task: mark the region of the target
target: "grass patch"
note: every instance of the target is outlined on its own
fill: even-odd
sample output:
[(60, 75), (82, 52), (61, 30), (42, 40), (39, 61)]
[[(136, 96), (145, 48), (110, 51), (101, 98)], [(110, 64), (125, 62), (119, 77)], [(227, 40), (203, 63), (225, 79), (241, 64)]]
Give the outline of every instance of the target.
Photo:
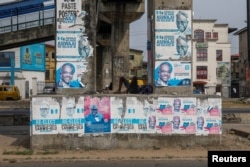
[(31, 150), (24, 150), (20, 151), (19, 150), (15, 151), (5, 151), (4, 150), (3, 155), (32, 155), (33, 153), (33, 151)]

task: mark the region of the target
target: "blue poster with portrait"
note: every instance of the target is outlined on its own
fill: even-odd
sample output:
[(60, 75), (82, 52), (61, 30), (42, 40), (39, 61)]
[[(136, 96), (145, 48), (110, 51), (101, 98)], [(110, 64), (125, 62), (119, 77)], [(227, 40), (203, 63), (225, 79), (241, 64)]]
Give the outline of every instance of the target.
[(31, 44), (33, 45), (29, 45), (20, 47), (21, 64), (21, 68), (24, 70), (37, 71), (45, 71), (45, 45), (43, 44)]
[(57, 88), (84, 88), (86, 85), (86, 83), (83, 83), (82, 78), (84, 77), (82, 77), (86, 71), (87, 63), (86, 64), (82, 62), (57, 62), (56, 78), (56, 82)]
[(180, 86), (190, 86), (191, 84), (191, 62), (170, 61), (156, 61), (155, 63), (154, 78), (154, 82), (156, 87), (169, 86), (175, 87)]

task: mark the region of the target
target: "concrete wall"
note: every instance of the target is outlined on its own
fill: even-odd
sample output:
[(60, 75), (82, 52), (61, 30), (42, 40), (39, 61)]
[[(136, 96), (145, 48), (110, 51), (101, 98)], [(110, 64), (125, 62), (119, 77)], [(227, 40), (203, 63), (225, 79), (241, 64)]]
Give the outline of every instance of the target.
[[(56, 95), (51, 97), (41, 95), (32, 97), (31, 106), (31, 149), (49, 148), (62, 149), (91, 148), (101, 149), (120, 148), (147, 148), (155, 146), (159, 147), (164, 146), (172, 145), (191, 146), (195, 144), (208, 145), (212, 143), (219, 143), (222, 123), (221, 112), (221, 99), (216, 96), (205, 96), (201, 95), (192, 97), (184, 96), (144, 95), (123, 95), (102, 94), (98, 95), (70, 96), (62, 96)], [(99, 115), (95, 117), (95, 120), (91, 120), (90, 116), (91, 108), (95, 105), (98, 109)], [(174, 102), (177, 98), (181, 100), (180, 111), (174, 111)], [(200, 131), (197, 123), (199, 117), (204, 117), (204, 123)], [(180, 118), (176, 130), (175, 127), (175, 120), (176, 116)]]

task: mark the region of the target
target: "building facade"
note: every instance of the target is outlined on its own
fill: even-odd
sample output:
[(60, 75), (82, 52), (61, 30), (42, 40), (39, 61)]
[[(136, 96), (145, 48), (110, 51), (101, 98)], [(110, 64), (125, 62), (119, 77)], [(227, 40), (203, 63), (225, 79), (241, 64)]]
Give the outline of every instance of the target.
[(238, 35), (239, 37), (239, 61), (239, 80), (238, 85), (239, 83), (239, 96), (249, 96), (250, 94), (250, 70), (249, 66), (248, 49), (248, 31), (247, 27), (246, 27), (234, 33), (234, 35)]
[(200, 90), (203, 93), (211, 95), (215, 94), (220, 95), (224, 97), (229, 97), (230, 93), (231, 86), (231, 75), (230, 71), (231, 59), (231, 45), (227, 34), (234, 30), (228, 27), (228, 24), (220, 24), (216, 23), (216, 20), (211, 20), (207, 19), (205, 20), (193, 20), (193, 60), (192, 69), (193, 87)]

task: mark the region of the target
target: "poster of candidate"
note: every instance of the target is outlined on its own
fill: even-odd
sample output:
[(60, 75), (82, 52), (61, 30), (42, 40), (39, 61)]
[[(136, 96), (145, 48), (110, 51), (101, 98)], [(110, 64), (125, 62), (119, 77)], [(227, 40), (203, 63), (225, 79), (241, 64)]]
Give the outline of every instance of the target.
[(184, 34), (185, 35), (191, 35), (192, 31), (191, 29), (192, 25), (192, 19), (191, 10), (155, 10), (155, 31), (158, 32), (165, 32), (169, 34), (176, 35)]
[(168, 86), (172, 87), (185, 86), (190, 86), (191, 84), (191, 62), (187, 62), (171, 61), (155, 61), (154, 79), (154, 83), (156, 87)]
[(56, 39), (57, 54), (56, 59), (57, 57), (57, 61), (71, 61), (86, 62), (88, 57), (93, 56), (93, 48), (90, 44), (87, 36), (81, 33), (83, 32), (80, 31), (73, 31), (75, 32), (71, 32), (63, 33), (57, 32), (57, 41)]
[(231, 82), (231, 75), (230, 66), (230, 62), (217, 62), (217, 73), (216, 75), (218, 80), (220, 80), (224, 87), (225, 86), (230, 86)]
[(70, 98), (62, 97), (61, 116), (61, 129), (60, 133), (83, 133), (84, 121), (84, 97), (80, 97), (77, 99), (76, 99), (73, 97)]
[(156, 117), (158, 104), (158, 98), (152, 97), (144, 100), (142, 105), (143, 109), (142, 108), (143, 112), (141, 112), (141, 106), (139, 110), (140, 112), (138, 120), (138, 128), (136, 132), (137, 133), (156, 133), (157, 124), (156, 120), (157, 121)]
[(85, 24), (85, 17), (87, 14), (87, 12), (81, 10), (82, 6), (82, 0), (77, 0), (73, 2), (69, 1), (59, 0), (57, 2), (57, 16), (56, 14), (57, 19), (56, 26), (57, 24), (56, 30), (57, 28), (56, 35), (57, 61), (82, 61), (80, 62), (86, 61), (86, 60), (89, 56), (93, 56), (93, 48), (90, 44), (86, 33)]
[(114, 133), (118, 133), (123, 131), (124, 129), (122, 127), (122, 122), (124, 117), (125, 111), (125, 107), (123, 101), (123, 99), (118, 97), (110, 97), (110, 107), (112, 112), (111, 113), (111, 132)]
[[(178, 132), (178, 134), (195, 134), (196, 132), (196, 115), (181, 115), (180, 118), (179, 132), (178, 130), (174, 132)], [(178, 120), (177, 119), (173, 119), (173, 127), (175, 130), (175, 125), (177, 125), (177, 122), (174, 122)], [(177, 126), (176, 127), (177, 129)]]
[(143, 103), (140, 101), (135, 97), (127, 97), (126, 100), (126, 104), (125, 113), (122, 122), (122, 131), (129, 133), (134, 133), (139, 130), (138, 127), (138, 120), (139, 118), (141, 122), (140, 122), (141, 124), (144, 117), (145, 119), (143, 112)]
[(21, 67), (23, 70), (40, 71), (45, 71), (45, 45), (43, 44), (31, 44), (33, 45), (29, 45), (20, 47), (21, 66)]
[(49, 97), (35, 97), (37, 98), (32, 98), (32, 111), (36, 111), (37, 112), (32, 112), (31, 119), (32, 133), (33, 135), (38, 134), (58, 134), (58, 130), (60, 129), (60, 122), (59, 118), (60, 114), (60, 106), (58, 102), (55, 98)]
[(192, 48), (191, 41), (187, 36), (183, 35), (175, 35), (164, 33), (155, 32), (155, 59), (157, 60), (161, 60), (165, 59), (172, 60), (187, 61), (191, 61), (191, 54)]
[(202, 135), (217, 134), (221, 134), (222, 132), (222, 121), (220, 117), (204, 116), (198, 116), (197, 119), (197, 128), (196, 135)]
[(110, 104), (110, 98), (108, 97), (96, 98), (98, 97), (89, 97), (89, 96), (84, 98), (84, 120), (85, 124), (84, 129), (84, 133), (110, 133), (111, 131), (111, 123)]
[(191, 18), (191, 10), (155, 10), (155, 58), (158, 60), (168, 59), (175, 60), (187, 61), (191, 61), (191, 53), (192, 47), (190, 38), (191, 34), (191, 29), (192, 25)]
[(86, 71), (87, 69), (87, 64), (82, 62), (57, 62), (56, 67), (57, 67), (56, 74), (56, 82), (57, 88), (84, 88), (86, 83), (83, 83), (82, 81), (82, 77)]

